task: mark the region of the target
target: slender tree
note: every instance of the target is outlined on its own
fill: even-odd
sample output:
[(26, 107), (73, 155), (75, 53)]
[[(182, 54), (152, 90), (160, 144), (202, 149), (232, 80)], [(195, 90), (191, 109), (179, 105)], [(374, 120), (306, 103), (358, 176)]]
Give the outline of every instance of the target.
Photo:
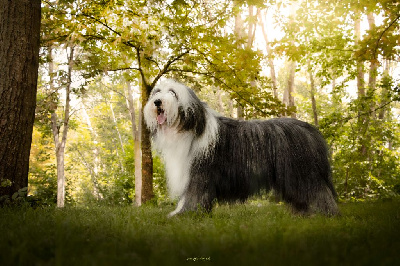
[(134, 141), (135, 165), (135, 204), (139, 207), (142, 203), (141, 195), (142, 187), (142, 183), (141, 162), (141, 146), (140, 148), (141, 125), (142, 121), (141, 117), (141, 107), (138, 108), (139, 118), (137, 123), (136, 119), (136, 115), (133, 94), (131, 84), (128, 80), (126, 86), (127, 97), (126, 95), (127, 106), (129, 111), (131, 121), (131, 128)]
[[(55, 108), (51, 114), (51, 124), (55, 148), (57, 163), (57, 182), (58, 186), (57, 193), (57, 207), (64, 207), (65, 203), (65, 188), (66, 184), (65, 173), (65, 150), (66, 146), (70, 120), (71, 108), (70, 104), (72, 76), (72, 72), (74, 61), (74, 55), (75, 47), (71, 46), (68, 50), (69, 50), (68, 59), (68, 67), (66, 75), (67, 79), (65, 86), (65, 102), (63, 116), (60, 120)], [(52, 59), (49, 64), (49, 70), (50, 76), (54, 76), (53, 69), (53, 64)], [(52, 79), (50, 80), (50, 87), (53, 84)], [(53, 92), (56, 89), (52, 89)]]
[(316, 88), (314, 76), (312, 68), (310, 62), (308, 62), (308, 71), (310, 83), (310, 95), (312, 108), (314, 125), (318, 127), (318, 116), (317, 105), (315, 96), (316, 92)]
[(264, 39), (266, 46), (267, 55), (268, 59), (268, 65), (270, 69), (270, 75), (272, 83), (273, 93), (274, 97), (278, 99), (278, 95), (277, 90), (278, 90), (277, 81), (275, 70), (275, 66), (273, 60), (273, 54), (268, 36), (265, 24), (263, 20), (263, 16), (265, 18), (267, 14), (267, 11), (263, 12), (259, 12), (259, 23), (261, 27)]
[(22, 0), (18, 1), (0, 0), (0, 196), (9, 196), (28, 185), (28, 179), (29, 159), (36, 102), (37, 82), (38, 75), (41, 8), (41, 0)]

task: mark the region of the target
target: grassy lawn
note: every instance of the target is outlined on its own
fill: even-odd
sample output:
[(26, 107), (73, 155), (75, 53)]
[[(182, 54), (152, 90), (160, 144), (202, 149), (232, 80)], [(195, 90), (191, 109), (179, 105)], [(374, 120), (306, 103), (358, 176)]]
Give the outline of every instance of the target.
[(321, 216), (301, 217), (292, 215), (285, 206), (266, 202), (242, 205), (220, 206), (210, 215), (189, 214), (169, 219), (165, 216), (174, 206), (154, 207), (148, 206), (139, 208), (125, 207), (66, 208), (61, 210), (50, 208), (39, 209), (23, 208), (0, 208), (0, 265), (183, 265), (190, 264), (247, 265), (400, 265), (400, 201), (373, 203), (355, 203), (339, 204), (343, 216), (331, 218)]

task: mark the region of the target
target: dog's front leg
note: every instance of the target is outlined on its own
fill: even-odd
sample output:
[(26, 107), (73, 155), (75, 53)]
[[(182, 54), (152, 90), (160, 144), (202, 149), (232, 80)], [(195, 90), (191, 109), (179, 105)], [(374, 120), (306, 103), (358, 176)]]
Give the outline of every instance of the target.
[(188, 187), (180, 199), (175, 210), (168, 215), (168, 218), (178, 214), (189, 211), (199, 211), (210, 212), (212, 208), (213, 202), (215, 198), (215, 193), (211, 190), (207, 189), (208, 186), (193, 186), (193, 183), (188, 185)]
[(168, 217), (171, 217), (181, 213), (185, 212), (187, 207), (185, 205), (185, 196), (183, 195), (178, 202), (176, 209), (168, 214)]

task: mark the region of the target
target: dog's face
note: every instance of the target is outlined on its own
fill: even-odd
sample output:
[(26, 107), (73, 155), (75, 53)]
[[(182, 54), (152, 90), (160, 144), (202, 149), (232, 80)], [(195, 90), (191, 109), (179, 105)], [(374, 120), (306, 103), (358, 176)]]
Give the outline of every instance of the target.
[(173, 80), (165, 80), (154, 87), (151, 93), (148, 101), (144, 108), (144, 115), (145, 121), (148, 127), (153, 133), (163, 127), (175, 128), (179, 131), (188, 131), (192, 130), (199, 135), (204, 131), (205, 123), (205, 112), (203, 104), (194, 93), (193, 91), (182, 84)]

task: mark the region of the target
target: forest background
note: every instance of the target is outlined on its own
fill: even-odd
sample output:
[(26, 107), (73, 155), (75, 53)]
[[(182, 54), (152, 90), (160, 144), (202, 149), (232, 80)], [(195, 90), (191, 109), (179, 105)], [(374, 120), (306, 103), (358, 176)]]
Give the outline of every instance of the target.
[[(165, 77), (174, 78), (188, 84), (214, 109), (224, 115), (241, 119), (265, 119), (273, 117), (290, 116), (309, 122), (319, 128), (329, 144), (331, 152), (334, 184), (341, 200), (360, 200), (395, 197), (400, 193), (399, 136), (399, 89), (400, 5), (395, 1), (329, 1), (304, 0), (294, 1), (183, 1), (121, 1), (51, 0), (42, 2), (41, 42), (38, 95), (29, 170), (29, 186), (12, 197), (27, 194), (32, 202), (48, 205), (127, 204), (139, 205), (148, 201), (156, 203), (169, 202), (162, 162), (150, 148), (149, 136), (141, 117), (141, 109), (155, 83)], [(9, 186), (6, 179), (0, 186)]]

